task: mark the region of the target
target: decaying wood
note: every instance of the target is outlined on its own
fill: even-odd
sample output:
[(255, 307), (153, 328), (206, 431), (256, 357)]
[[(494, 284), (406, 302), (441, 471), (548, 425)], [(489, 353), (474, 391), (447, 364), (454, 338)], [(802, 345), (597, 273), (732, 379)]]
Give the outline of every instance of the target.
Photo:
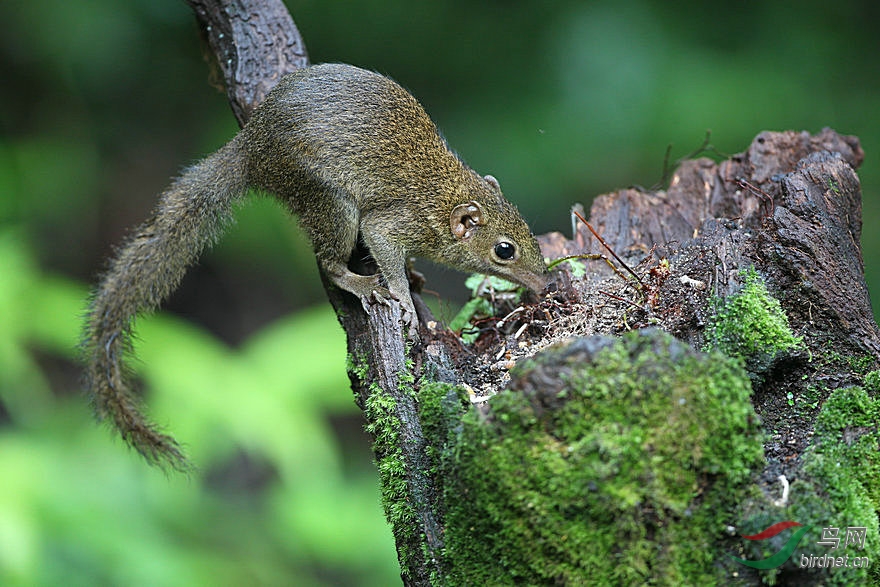
[[(755, 407), (768, 429), (780, 432), (766, 449), (772, 459), (767, 469), (795, 476), (798, 457), (811, 437), (812, 421), (791, 407), (787, 398), (802, 396), (818, 376), (830, 389), (859, 383), (859, 376), (841, 363), (833, 373), (808, 358), (824, 356), (830, 348), (841, 355), (866, 358), (876, 367), (880, 354), (880, 331), (873, 317), (863, 269), (861, 249), (861, 190), (855, 170), (865, 157), (857, 139), (826, 129), (815, 135), (804, 132), (760, 132), (746, 152), (717, 163), (706, 158), (684, 161), (675, 173), (667, 191), (650, 192), (628, 189), (595, 198), (589, 221), (619, 253), (624, 252), (633, 264), (648, 268), (662, 257), (671, 263), (671, 274), (654, 283), (655, 304), (645, 304), (642, 312), (629, 312), (628, 328), (654, 324), (698, 348), (703, 344), (710, 296), (727, 296), (740, 286), (739, 271), (753, 266), (764, 277), (772, 294), (779, 299), (795, 333), (804, 338), (805, 349), (755, 382)], [(545, 252), (552, 256), (601, 251), (599, 245), (585, 227), (579, 227), (571, 241), (558, 234), (542, 236)], [(597, 262), (591, 274), (579, 284), (581, 297), (596, 299), (596, 291), (610, 281), (610, 271)], [(615, 332), (615, 327), (601, 326), (586, 334)]]
[[(674, 256), (673, 262), (695, 250), (711, 255), (711, 267), (678, 266), (692, 278), (707, 278), (719, 294), (727, 294), (735, 272), (748, 262), (759, 268), (783, 294), (783, 303), (800, 333), (819, 327), (852, 352), (866, 352), (880, 357), (880, 335), (873, 317), (864, 277), (860, 243), (861, 227), (861, 191), (855, 171), (864, 156), (857, 139), (826, 129), (814, 136), (804, 132), (760, 133), (746, 152), (717, 164), (707, 158), (685, 161), (675, 173), (668, 191), (650, 193), (629, 189), (598, 197), (592, 206), (590, 222), (616, 250), (637, 257), (657, 246), (656, 255)], [(571, 242), (554, 241), (552, 254), (600, 253), (602, 249), (583, 225)], [(796, 283), (799, 298), (790, 299)]]

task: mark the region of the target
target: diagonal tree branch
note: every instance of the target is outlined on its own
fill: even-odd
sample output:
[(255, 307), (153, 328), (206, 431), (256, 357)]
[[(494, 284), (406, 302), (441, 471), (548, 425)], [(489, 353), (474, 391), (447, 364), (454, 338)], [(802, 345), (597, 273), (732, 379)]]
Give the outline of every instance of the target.
[(185, 0), (194, 12), (217, 65), (221, 71), (229, 102), (240, 125), (246, 123), (254, 109), (283, 75), (307, 66), (309, 62), (304, 42), (293, 20), (283, 3), (278, 0)]

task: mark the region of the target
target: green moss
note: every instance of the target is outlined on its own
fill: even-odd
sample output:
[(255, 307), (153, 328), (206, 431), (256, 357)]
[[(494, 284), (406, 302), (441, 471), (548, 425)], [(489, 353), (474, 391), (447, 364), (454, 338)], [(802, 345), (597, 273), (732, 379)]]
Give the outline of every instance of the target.
[[(400, 432), (402, 424), (398, 411), (397, 399), (391, 394), (382, 389), (376, 382), (370, 385), (370, 392), (365, 401), (364, 411), (367, 421), (366, 430), (374, 439), (374, 451), (380, 479), (382, 505), (398, 546), (398, 555), (402, 569), (406, 572), (413, 553), (409, 550), (411, 545), (416, 543), (408, 533), (419, 527), (416, 514), (410, 498), (406, 462), (400, 440)], [(404, 395), (412, 394), (413, 375), (408, 371), (399, 375), (399, 391), (403, 391)]]
[(854, 372), (858, 374), (867, 374), (870, 370), (876, 364), (876, 360), (871, 355), (859, 355), (855, 356), (851, 356), (847, 358), (847, 363), (852, 370)]
[(802, 345), (802, 338), (794, 335), (789, 326), (787, 318), (777, 299), (770, 295), (762, 279), (753, 268), (739, 272), (743, 282), (743, 288), (737, 293), (723, 300), (716, 300), (714, 304), (714, 313), (709, 322), (706, 333), (707, 348), (720, 350), (729, 356), (742, 358), (746, 360), (763, 357), (772, 357), (782, 352)]
[[(439, 458), (449, 442), (451, 433), (460, 423), (461, 417), (471, 405), (466, 391), (463, 387), (437, 382), (424, 382), (419, 391), (419, 414), (422, 428), (422, 432), (427, 444), (426, 450), (431, 461), (432, 473), (436, 473), (439, 466)], [(442, 478), (437, 480), (442, 483)]]
[[(835, 390), (827, 399), (816, 422), (813, 446), (805, 457), (804, 471), (816, 473), (840, 483), (829, 483), (829, 493), (836, 490), (843, 494), (863, 492), (873, 505), (873, 510), (880, 513), (880, 423), (880, 400), (870, 398), (863, 388), (856, 387)], [(822, 458), (828, 461), (828, 467), (820, 467), (811, 462)], [(876, 532), (876, 519), (875, 515), (875, 536), (880, 537)], [(880, 543), (875, 542), (876, 547), (880, 547)]]
[[(428, 463), (426, 474), (431, 477), (431, 484), (437, 495), (442, 495), (445, 481), (440, 466), (442, 456), (453, 436), (453, 431), (459, 426), (461, 418), (471, 405), (466, 391), (463, 387), (437, 382), (422, 382), (419, 391), (419, 414), (423, 435), (426, 441), (425, 454)], [(432, 567), (430, 585), (441, 585), (445, 582), (438, 573), (437, 568)], [(443, 520), (443, 511), (436, 509), (437, 501), (433, 500), (435, 519)], [(427, 551), (425, 560), (429, 560)]]
[(638, 584), (648, 581), (672, 584), (698, 584), (714, 581), (719, 553), (716, 542), (733, 519), (732, 513), (754, 470), (761, 465), (763, 450), (755, 416), (749, 400), (750, 379), (736, 362), (717, 353), (704, 355), (657, 331), (649, 334), (632, 333), (622, 339), (590, 338), (548, 351), (513, 372), (515, 388), (491, 399), (488, 417), (473, 410), (467, 413), (443, 461), (448, 476), (444, 497), (447, 505), (446, 542), (450, 564), (448, 584)]
[(362, 383), (367, 381), (369, 370), (369, 364), (367, 358), (364, 356), (353, 357), (349, 352), (346, 357), (346, 368), (349, 373), (352, 374)]
[(377, 384), (373, 384), (365, 403), (365, 412), (368, 422), (366, 429), (374, 438), (374, 450), (377, 456), (377, 465), (380, 476), (382, 491), (382, 499), (388, 519), (393, 527), (409, 521), (407, 509), (399, 504), (405, 501), (407, 490), (404, 459), (399, 443), (399, 432), (401, 424), (397, 414), (397, 407), (395, 399), (381, 389)]
[(864, 378), (864, 386), (867, 391), (871, 394), (877, 395), (876, 394), (880, 393), (880, 370), (875, 370), (867, 373)]
[[(795, 584), (809, 576), (811, 581), (827, 585), (851, 585), (880, 584), (880, 568), (875, 562), (880, 559), (880, 530), (877, 523), (880, 510), (880, 436), (880, 400), (870, 398), (862, 388), (850, 387), (833, 391), (824, 404), (817, 418), (812, 443), (802, 457), (803, 464), (791, 485), (787, 507), (781, 508), (764, 502), (746, 508), (740, 530), (742, 534), (752, 534), (782, 520), (793, 520), (805, 525), (815, 525), (783, 567), (762, 573), (761, 577), (767, 584), (775, 584), (783, 572), (788, 583)], [(866, 568), (798, 569), (801, 556), (823, 556), (829, 554), (836, 557), (868, 557), (874, 566)], [(780, 550), (791, 534), (785, 533), (774, 539), (741, 545), (746, 549), (745, 558), (758, 560), (769, 556)], [(844, 544), (847, 527), (866, 527), (865, 550)], [(823, 528), (838, 528), (841, 541), (837, 550), (820, 544)]]

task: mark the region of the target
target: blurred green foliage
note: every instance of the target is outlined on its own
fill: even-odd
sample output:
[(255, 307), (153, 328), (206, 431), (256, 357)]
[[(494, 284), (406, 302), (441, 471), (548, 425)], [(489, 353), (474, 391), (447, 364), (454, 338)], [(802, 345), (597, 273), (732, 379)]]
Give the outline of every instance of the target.
[[(389, 584), (398, 580), (393, 545), (380, 510), (376, 475), (345, 376), (343, 335), (326, 305), (308, 245), (279, 205), (256, 199), (237, 213), (238, 224), (192, 271), (161, 314), (138, 322), (137, 371), (150, 413), (186, 444), (200, 471), (190, 479), (161, 476), (94, 423), (80, 389), (75, 347), (89, 287), (116, 243), (147, 214), (171, 176), (233, 135), (236, 128), (223, 95), (210, 86), (194, 19), (180, 0), (5, 0), (0, 7), (0, 478), (0, 585), (188, 585)], [(760, 130), (832, 128), (861, 138), (867, 157), (861, 173), (866, 226), (879, 221), (880, 69), (879, 4), (869, 0), (720, 3), (648, 0), (543, 2), (446, 0), (437, 2), (288, 0), (314, 62), (345, 61), (391, 74), (419, 97), (457, 150), (478, 170), (495, 175), (538, 232), (566, 229), (570, 204), (630, 184), (652, 185), (659, 180), (667, 144), (677, 158), (701, 144), (707, 128), (720, 152), (742, 152)], [(862, 240), (870, 288), (880, 292), (880, 232), (867, 230)], [(463, 278), (428, 281), (446, 299), (464, 296)]]
[(73, 361), (86, 291), (82, 285), (41, 273), (14, 232), (0, 232), (0, 258), (16, 278), (0, 280), (0, 400), (5, 410), (0, 437), (0, 585), (302, 585), (330, 583), (386, 585), (398, 576), (393, 543), (378, 507), (378, 485), (373, 471), (346, 465), (328, 416), (353, 412), (344, 363), (344, 340), (329, 307), (307, 310), (281, 318), (233, 350), (193, 324), (164, 315), (141, 320), (136, 373), (150, 391), (150, 411), (184, 440), (200, 470), (191, 477), (167, 476), (149, 468), (93, 424), (85, 399), (68, 387), (60, 397), (53, 393), (50, 356)]

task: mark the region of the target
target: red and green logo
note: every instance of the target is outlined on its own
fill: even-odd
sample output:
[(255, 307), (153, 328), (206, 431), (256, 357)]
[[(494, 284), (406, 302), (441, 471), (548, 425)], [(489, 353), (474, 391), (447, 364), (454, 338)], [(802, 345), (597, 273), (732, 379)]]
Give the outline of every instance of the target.
[(775, 568), (783, 564), (792, 554), (804, 536), (813, 526), (804, 526), (798, 522), (790, 521), (784, 521), (772, 525), (757, 534), (751, 535), (742, 535), (743, 538), (750, 540), (765, 540), (771, 538), (792, 527), (800, 527), (788, 540), (780, 551), (765, 559), (756, 561), (741, 559), (728, 554), (728, 556), (739, 563), (749, 567), (761, 570), (765, 570)]

